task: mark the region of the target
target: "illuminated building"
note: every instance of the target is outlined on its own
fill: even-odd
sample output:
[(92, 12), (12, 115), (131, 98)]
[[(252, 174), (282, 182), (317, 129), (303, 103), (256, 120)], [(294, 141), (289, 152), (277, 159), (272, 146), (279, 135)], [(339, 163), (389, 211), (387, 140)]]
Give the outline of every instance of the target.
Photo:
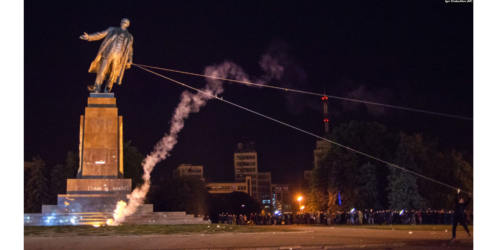
[(235, 182), (244, 182), (248, 175), (251, 179), (251, 188), (248, 194), (259, 201), (257, 176), (258, 172), (257, 153), (255, 150), (255, 142), (247, 142), (245, 143), (238, 143), (234, 155)]
[(263, 205), (263, 209), (266, 210), (271, 210), (272, 208), (272, 194), (271, 185), (272, 187), (271, 180), (271, 173), (269, 172), (262, 172), (257, 174), (258, 178), (258, 199), (261, 203)]
[(190, 164), (181, 164), (178, 168), (173, 171), (173, 176), (176, 177), (190, 177), (199, 178), (203, 181), (205, 181), (203, 175), (203, 166), (193, 166)]
[(209, 193), (214, 194), (225, 194), (235, 192), (243, 192), (248, 194), (251, 189), (251, 177), (249, 176), (245, 176), (245, 181), (241, 182), (231, 183), (211, 183), (206, 186)]
[(272, 184), (272, 204), (274, 209), (280, 211), (281, 213), (292, 212), (292, 207), (291, 205), (292, 201), (290, 195), (289, 189), (289, 185), (287, 184)]

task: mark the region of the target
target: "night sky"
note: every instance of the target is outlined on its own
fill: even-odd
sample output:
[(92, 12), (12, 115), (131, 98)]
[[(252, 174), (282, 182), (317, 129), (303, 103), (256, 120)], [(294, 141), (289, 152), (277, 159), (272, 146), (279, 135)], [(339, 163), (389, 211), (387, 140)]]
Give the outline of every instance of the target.
[[(473, 4), (447, 4), (443, 1), (288, 1), (234, 1), (75, 1), (24, 1), (24, 161), (39, 154), (49, 167), (64, 163), (68, 151), (78, 152), (80, 115), (83, 115), (89, 93), (85, 86), (94, 84), (95, 74), (87, 73), (102, 41), (89, 42), (78, 39), (83, 32), (92, 33), (119, 26), (121, 19), (126, 17), (131, 21), (129, 31), (134, 37), (134, 63), (143, 64), (203, 74), (204, 67), (230, 60), (239, 65), (251, 76), (263, 75), (258, 62), (262, 55), (271, 51), (279, 51), (286, 55), (290, 67), (286, 69), (283, 81), (272, 81), (270, 85), (289, 86), (299, 89), (469, 117), (473, 116)], [(290, 184), (312, 167), (315, 138), (218, 101), (212, 100), (198, 113), (190, 116), (170, 157), (158, 165), (153, 172), (153, 179), (172, 172), (181, 162), (205, 166), (205, 177), (210, 181), (234, 181), (233, 154), (236, 143), (244, 137), (256, 142), (259, 160), (259, 171), (271, 171), (273, 182)], [(124, 141), (130, 141), (144, 154), (148, 154), (169, 129), (169, 121), (184, 88), (133, 66), (125, 74), (122, 84), (113, 88), (124, 124)], [(472, 153), (474, 122), (392, 109), (375, 109), (330, 98), (330, 128), (353, 120), (384, 123), (392, 132), (420, 133), (438, 138), (442, 148), (454, 148)], [(234, 83), (226, 85), (222, 98), (322, 136), (323, 128), (320, 97), (296, 94), (265, 88), (251, 88)], [(206, 83), (203, 78), (162, 71), (157, 72), (201, 89)]]

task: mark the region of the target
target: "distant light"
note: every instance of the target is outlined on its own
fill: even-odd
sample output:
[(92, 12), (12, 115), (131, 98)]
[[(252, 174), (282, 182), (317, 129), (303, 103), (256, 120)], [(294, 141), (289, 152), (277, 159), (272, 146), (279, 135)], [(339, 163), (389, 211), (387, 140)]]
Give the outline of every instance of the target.
[(303, 210), (305, 207), (306, 206), (303, 206), (299, 209)]
[(355, 211), (355, 208), (352, 208), (351, 211), (351, 213)]
[(279, 210), (277, 210), (273, 213), (275, 214), (279, 214)]
[(95, 164), (105, 164), (105, 161), (96, 161)]
[(401, 215), (404, 211), (404, 209), (400, 211), (399, 215)]
[(297, 200), (300, 201), (304, 198), (301, 196), (300, 197), (299, 196)]
[(243, 203), (241, 207), (245, 207), (245, 205)]

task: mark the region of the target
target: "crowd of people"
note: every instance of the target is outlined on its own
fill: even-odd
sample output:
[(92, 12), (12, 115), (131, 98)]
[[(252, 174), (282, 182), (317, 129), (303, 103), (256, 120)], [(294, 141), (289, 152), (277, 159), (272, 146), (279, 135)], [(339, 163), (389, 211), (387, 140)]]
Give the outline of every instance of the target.
[[(404, 210), (400, 211), (382, 210), (376, 211), (366, 209), (363, 211), (354, 209), (350, 211), (332, 213), (328, 212), (304, 213), (282, 213), (270, 214), (272, 213), (262, 214), (252, 213), (248, 216), (242, 214), (238, 215), (225, 213), (219, 214), (216, 222), (220, 224), (245, 225), (305, 225), (309, 224), (314, 225), (332, 225), (336, 224), (357, 225), (391, 225), (395, 224), (414, 225), (436, 224), (451, 225), (453, 224), (454, 211), (434, 210), (414, 211), (416, 210)], [(464, 217), (467, 224), (472, 224), (473, 215), (465, 210)]]

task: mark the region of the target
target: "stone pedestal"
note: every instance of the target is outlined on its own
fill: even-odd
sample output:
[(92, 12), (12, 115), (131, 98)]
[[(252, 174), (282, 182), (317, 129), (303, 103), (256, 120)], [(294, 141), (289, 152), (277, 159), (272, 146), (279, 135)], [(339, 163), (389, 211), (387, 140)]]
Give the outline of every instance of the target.
[(126, 201), (126, 195), (131, 192), (131, 179), (123, 179), (123, 130), (122, 117), (118, 115), (118, 109), (116, 106), (116, 100), (113, 93), (100, 93), (96, 94), (92, 93), (88, 99), (88, 104), (85, 110), (85, 115), (81, 116), (80, 121), (80, 159), (77, 179), (67, 179), (67, 195), (58, 195), (57, 212), (62, 213), (89, 212), (112, 212), (115, 208), (118, 201), (122, 200)]
[(101, 93), (97, 94), (90, 94), (88, 101), (88, 105), (85, 109), (85, 115), (80, 118), (80, 165), (78, 175), (78, 179), (112, 179), (123, 178), (123, 130), (122, 117), (118, 115), (118, 108), (116, 108), (116, 100), (113, 93)]
[[(131, 179), (123, 179), (123, 128), (122, 117), (118, 115), (118, 111), (113, 93), (91, 93), (85, 111), (85, 115), (81, 116), (80, 123), (80, 139), (79, 152), (80, 159), (77, 179), (67, 179), (67, 193), (58, 195), (58, 205), (43, 205), (41, 214), (24, 214), (24, 225), (42, 226), (47, 225), (91, 225), (102, 224), (113, 217), (113, 213), (116, 208), (117, 202), (121, 200), (128, 202), (126, 195), (131, 193)], [(137, 212), (128, 218), (124, 223), (131, 224), (205, 224), (210, 223), (183, 212), (170, 212), (154, 213), (152, 204), (146, 204), (138, 208)]]

